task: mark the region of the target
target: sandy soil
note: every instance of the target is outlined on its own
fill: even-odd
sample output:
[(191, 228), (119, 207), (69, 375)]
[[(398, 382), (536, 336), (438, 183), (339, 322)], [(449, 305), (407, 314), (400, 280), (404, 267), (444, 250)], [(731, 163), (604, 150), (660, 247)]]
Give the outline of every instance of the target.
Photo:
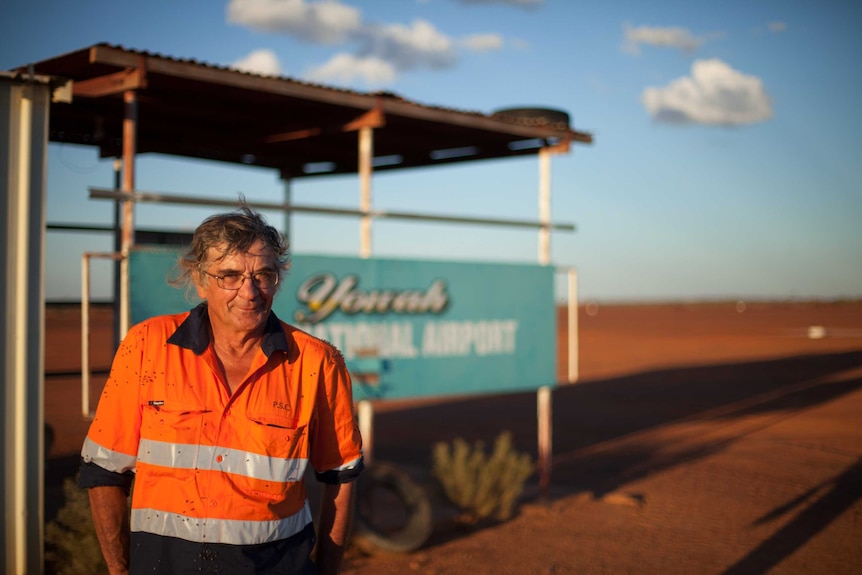
[[(573, 384), (562, 384), (553, 391), (553, 469), (549, 491), (541, 494), (535, 476), (530, 480), (516, 516), (510, 521), (467, 529), (453, 524), (454, 510), (437, 495), (429, 468), (433, 443), (458, 437), (490, 443), (502, 430), (512, 431), (518, 448), (536, 457), (536, 397), (534, 393), (379, 403), (375, 404), (373, 460), (395, 463), (431, 492), (436, 527), (425, 546), (410, 554), (370, 557), (350, 548), (342, 572), (354, 575), (401, 573), (443, 574), (789, 574), (862, 574), (862, 307), (862, 303), (748, 303), (743, 310), (734, 303), (608, 306), (579, 310), (579, 380)], [(87, 423), (80, 410), (80, 316), (76, 308), (49, 307), (47, 317), (45, 414), (56, 435), (46, 466), (46, 515), (50, 518), (57, 509), (61, 480), (74, 472)], [(113, 350), (110, 309), (95, 308), (91, 316), (92, 407), (104, 380)], [(560, 349), (565, 349), (565, 314), (561, 313)], [(821, 326), (826, 337), (809, 338), (810, 327)], [(561, 380), (567, 371), (564, 358), (557, 365)]]

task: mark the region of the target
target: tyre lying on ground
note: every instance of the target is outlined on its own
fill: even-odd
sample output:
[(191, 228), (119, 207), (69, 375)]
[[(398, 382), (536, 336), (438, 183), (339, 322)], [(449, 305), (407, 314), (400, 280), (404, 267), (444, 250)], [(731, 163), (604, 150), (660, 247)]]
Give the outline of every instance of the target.
[(431, 507), (426, 491), (405, 473), (389, 463), (376, 462), (360, 475), (356, 500), (356, 510), (351, 542), (360, 550), (370, 555), (411, 552), (421, 547), (430, 536), (433, 528)]

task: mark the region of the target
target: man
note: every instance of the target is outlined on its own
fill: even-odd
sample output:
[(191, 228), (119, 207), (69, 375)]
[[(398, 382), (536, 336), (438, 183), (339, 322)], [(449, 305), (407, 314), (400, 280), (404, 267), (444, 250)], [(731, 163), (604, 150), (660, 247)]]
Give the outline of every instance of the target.
[[(195, 231), (189, 251), (179, 260), (180, 275), (171, 283), (195, 291), (204, 302), (189, 312), (152, 318), (133, 327), (120, 345), (82, 450), (80, 486), (88, 488), (94, 524), (111, 575), (128, 573), (335, 574), (341, 561), (347, 533), (353, 483), (363, 468), (360, 434), (354, 419), (351, 384), (341, 354), (332, 346), (280, 321), (270, 308), (287, 266), (287, 247), (282, 236), (257, 213), (244, 206), (238, 211), (209, 217)], [(309, 462), (323, 486), (316, 538), (303, 478)], [(133, 477), (135, 481), (130, 518), (127, 500)]]

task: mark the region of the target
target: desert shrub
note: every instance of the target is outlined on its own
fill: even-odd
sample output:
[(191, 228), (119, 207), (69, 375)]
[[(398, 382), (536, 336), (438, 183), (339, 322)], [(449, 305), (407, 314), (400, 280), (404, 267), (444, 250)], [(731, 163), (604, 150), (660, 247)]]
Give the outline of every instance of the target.
[(455, 439), (451, 444), (440, 442), (433, 447), (433, 472), (448, 499), (460, 509), (463, 521), (472, 523), (491, 517), (501, 521), (511, 518), (526, 480), (535, 470), (529, 454), (516, 452), (513, 447), (511, 433), (504, 431), (496, 438), (494, 448), (490, 455), (485, 452), (484, 443), (480, 441), (475, 442), (472, 447), (462, 438)]
[(62, 485), (66, 503), (58, 512), (57, 517), (46, 526), (45, 533), (46, 549), (45, 558), (53, 573), (60, 575), (89, 575), (107, 572), (90, 514), (88, 491), (78, 488), (74, 479), (68, 477)]

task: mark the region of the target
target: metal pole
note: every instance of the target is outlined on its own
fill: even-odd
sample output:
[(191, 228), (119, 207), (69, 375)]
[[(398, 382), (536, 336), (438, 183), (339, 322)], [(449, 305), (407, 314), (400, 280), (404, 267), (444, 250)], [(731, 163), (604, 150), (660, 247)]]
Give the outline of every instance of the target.
[(124, 259), (121, 253), (115, 252), (86, 252), (82, 255), (81, 294), (81, 402), (82, 415), (86, 419), (92, 418), (93, 414), (90, 410), (90, 384), (91, 374), (89, 358), (90, 328), (90, 302), (91, 298), (90, 265), (91, 258), (106, 258), (120, 262)]
[(373, 133), (372, 128), (366, 126), (359, 129), (359, 154), (358, 158), (360, 182), (360, 211), (367, 213), (360, 218), (360, 258), (371, 258), (372, 246), (371, 216), (366, 214), (371, 210), (371, 182), (373, 147)]
[(551, 149), (544, 147), (538, 151), (539, 167), (539, 220), (542, 226), (539, 230), (538, 245), (538, 259), (540, 264), (545, 265), (550, 264), (550, 234), (551, 212), (551, 171), (550, 167)]
[(0, 458), (4, 462), (0, 476), (1, 491), (0, 508), (4, 520), (0, 528), (0, 571), (13, 575), (41, 573), (43, 569), (44, 480), (44, 324), (45, 198), (49, 111), (52, 89), (47, 78), (30, 75), (22, 79), (0, 75), (0, 213), (4, 223), (0, 227), (0, 304), (5, 308), (0, 317), (0, 327), (3, 333), (0, 354), (2, 432), (0, 436)]
[[(287, 209), (284, 212), (284, 236), (289, 245), (291, 234), (291, 224), (292, 214), (291, 210)], [(286, 177), (283, 179), (284, 183), (284, 204), (287, 206), (291, 206), (292, 184), (290, 177)]]
[(568, 272), (568, 314), (567, 318), (568, 346), (568, 383), (574, 383), (578, 380), (579, 374), (578, 308), (577, 270), (571, 267)]
[(84, 253), (82, 257), (82, 279), (81, 302), (81, 394), (81, 406), (82, 414), (85, 419), (90, 417), (89, 395), (90, 379), (89, 352), (89, 338), (90, 334), (89, 319), (90, 287), (90, 281), (89, 265), (90, 259), (88, 253)]
[[(124, 201), (122, 207), (122, 240), (121, 251), (123, 258), (120, 263), (121, 274), (120, 329), (120, 339), (124, 338), (129, 329), (130, 315), (130, 292), (128, 263), (130, 250), (134, 241), (134, 202)], [(132, 89), (123, 93), (125, 104), (123, 126), (123, 179), (122, 183), (124, 192), (132, 192), (135, 188), (135, 165), (136, 141), (137, 105), (136, 94)]]
[[(119, 259), (113, 263), (114, 280), (113, 281), (113, 301), (112, 305), (113, 313), (113, 337), (114, 349), (118, 349), (121, 338), (121, 303), (122, 295), (121, 291), (122, 275), (122, 264)], [(114, 202), (114, 234), (113, 250), (116, 252), (122, 252), (121, 202), (118, 200)], [(114, 189), (120, 192), (122, 183), (121, 176), (122, 163), (120, 158), (115, 158), (113, 163), (114, 175)]]
[[(253, 201), (248, 202), (249, 206), (262, 210), (282, 210), (294, 213), (314, 213), (335, 216), (358, 217), (369, 215), (374, 219), (398, 219), (418, 221), (489, 225), (496, 225), (510, 227), (524, 227), (534, 229), (544, 227), (541, 223), (536, 221), (478, 217), (467, 217), (379, 210), (373, 209), (367, 212), (357, 209), (349, 209), (329, 207)], [(115, 191), (107, 188), (89, 187), (89, 195), (90, 199), (103, 199), (172, 204), (236, 207), (236, 200), (231, 200), (158, 193), (136, 190), (128, 193)], [(575, 231), (574, 224), (552, 223), (548, 227), (555, 230), (566, 231)], [(57, 225), (54, 229), (60, 229)]]
[(370, 466), (373, 459), (373, 406), (369, 400), (360, 400), (357, 405), (357, 414), (360, 433), (362, 438), (363, 452), (363, 456), (365, 464)]
[(547, 498), (549, 494), (552, 460), (552, 388), (548, 386), (542, 386), (537, 391), (538, 446), (539, 485), (542, 498)]

